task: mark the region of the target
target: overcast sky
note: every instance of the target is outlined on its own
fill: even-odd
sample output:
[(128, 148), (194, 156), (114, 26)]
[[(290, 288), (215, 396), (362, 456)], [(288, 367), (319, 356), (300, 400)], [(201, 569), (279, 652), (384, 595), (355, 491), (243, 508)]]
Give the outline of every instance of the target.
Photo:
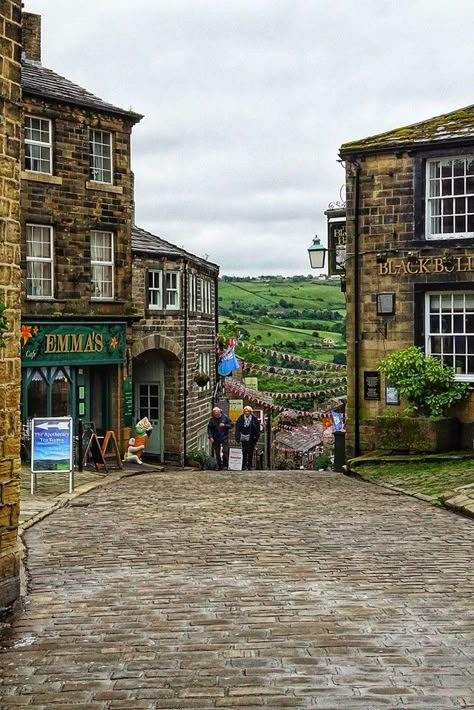
[(470, 38), (474, 19), (474, 0), (398, 0), (156, 0), (24, 0), (25, 10), (43, 15), (43, 64), (81, 85), (102, 98), (146, 115), (133, 131), (133, 167), (136, 177), (136, 220), (139, 225), (188, 250), (220, 264), (222, 274), (246, 275), (311, 273), (306, 250), (316, 232), (326, 240), (324, 211), (330, 201), (339, 200), (345, 174), (337, 161), (340, 143), (414, 122), (474, 103), (472, 74), (474, 45)]

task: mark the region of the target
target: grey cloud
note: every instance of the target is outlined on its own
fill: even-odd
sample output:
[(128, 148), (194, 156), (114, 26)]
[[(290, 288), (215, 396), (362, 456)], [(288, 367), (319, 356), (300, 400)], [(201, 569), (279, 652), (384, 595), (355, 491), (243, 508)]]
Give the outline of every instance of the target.
[(471, 104), (472, 43), (466, 41), (465, 29), (472, 23), (472, 0), (456, 0), (442, 4), (427, 0), (402, 0), (396, 4), (377, 0), (257, 0), (134, 0), (84, 0), (74, 3), (51, 0), (26, 0), (26, 9), (43, 14), (43, 62), (107, 100), (145, 114), (144, 120), (134, 129), (133, 166), (136, 176), (137, 219), (146, 227), (200, 255), (207, 253), (222, 266), (222, 272), (308, 273), (306, 249), (314, 233), (325, 234), (324, 210), (329, 202), (338, 198), (345, 174), (336, 161), (340, 144)]

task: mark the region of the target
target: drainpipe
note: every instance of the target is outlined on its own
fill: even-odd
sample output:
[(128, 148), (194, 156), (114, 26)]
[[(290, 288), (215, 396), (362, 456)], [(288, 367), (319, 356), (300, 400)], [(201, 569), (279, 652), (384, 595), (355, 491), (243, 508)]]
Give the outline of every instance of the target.
[(354, 255), (353, 302), (354, 311), (353, 316), (354, 340), (354, 455), (359, 457), (360, 453), (360, 283), (359, 232), (360, 188), (360, 173), (361, 167), (359, 163), (354, 162), (355, 173), (354, 180)]
[(184, 260), (184, 283), (183, 295), (184, 323), (183, 373), (183, 401), (184, 405), (183, 418), (183, 450), (182, 463), (184, 467), (186, 457), (187, 445), (187, 419), (188, 393), (187, 389), (188, 377), (188, 297), (189, 282), (188, 277), (188, 263), (186, 257)]

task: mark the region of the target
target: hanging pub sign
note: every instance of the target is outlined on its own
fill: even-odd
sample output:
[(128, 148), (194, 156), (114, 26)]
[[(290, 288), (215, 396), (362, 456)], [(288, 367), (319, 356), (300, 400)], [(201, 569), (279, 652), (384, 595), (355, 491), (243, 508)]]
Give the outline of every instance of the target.
[(23, 364), (42, 365), (65, 364), (74, 365), (103, 364), (108, 363), (113, 364), (124, 363), (126, 354), (126, 336), (125, 323), (58, 323), (37, 321), (33, 322), (23, 323), (21, 327), (21, 352)]
[(381, 397), (381, 376), (379, 371), (364, 371), (364, 400), (380, 401)]
[(339, 275), (345, 272), (346, 246), (346, 220), (328, 221), (328, 248), (329, 262), (328, 266), (329, 270), (329, 275)]

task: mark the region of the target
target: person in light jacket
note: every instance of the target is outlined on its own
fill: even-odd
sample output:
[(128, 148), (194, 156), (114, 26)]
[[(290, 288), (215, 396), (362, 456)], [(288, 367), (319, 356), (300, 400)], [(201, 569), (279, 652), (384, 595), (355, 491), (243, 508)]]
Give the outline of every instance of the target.
[(260, 423), (253, 413), (252, 407), (246, 405), (243, 410), (243, 414), (237, 419), (235, 436), (237, 443), (241, 443), (243, 459), (242, 464), (242, 470), (252, 470), (253, 455), (256, 444), (260, 436)]

